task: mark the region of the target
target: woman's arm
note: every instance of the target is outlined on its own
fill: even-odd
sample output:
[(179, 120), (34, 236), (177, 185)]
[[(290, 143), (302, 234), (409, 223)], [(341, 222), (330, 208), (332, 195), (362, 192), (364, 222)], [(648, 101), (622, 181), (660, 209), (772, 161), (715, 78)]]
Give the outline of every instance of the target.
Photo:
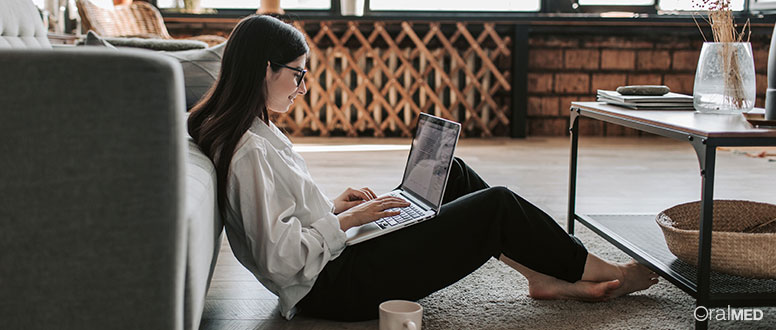
[[(291, 169), (274, 148), (266, 145), (266, 148), (251, 150), (233, 160), (229, 189), (234, 208), (241, 215), (246, 247), (255, 263), (259, 273), (281, 287), (293, 285), (314, 279), (327, 263), (344, 249), (346, 237), (340, 226), (340, 220), (328, 209), (331, 205), (325, 196), (310, 193), (314, 189), (308, 185), (312, 182), (300, 179), (303, 174)], [(302, 221), (295, 214), (306, 214), (317, 218)]]
[[(338, 215), (331, 212), (331, 204), (309, 177), (309, 173), (291, 165), (276, 149), (266, 145), (235, 156), (232, 166), (229, 191), (235, 197), (233, 206), (241, 215), (245, 242), (260, 275), (269, 279), (280, 287), (289, 286), (313, 280), (328, 262), (335, 257), (344, 249), (346, 237), (344, 230), (384, 217), (400, 213), (384, 211), (389, 208), (404, 207), (410, 205), (400, 198), (387, 196), (361, 203)], [(302, 220), (296, 215), (313, 217)]]

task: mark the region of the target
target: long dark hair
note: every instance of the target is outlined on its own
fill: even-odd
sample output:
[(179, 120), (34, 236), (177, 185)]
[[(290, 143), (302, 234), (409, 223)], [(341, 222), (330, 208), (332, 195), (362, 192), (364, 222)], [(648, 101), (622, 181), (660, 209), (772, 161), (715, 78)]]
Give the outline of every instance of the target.
[[(236, 145), (257, 117), (269, 125), (269, 119), (266, 106), (267, 94), (265, 79), (268, 62), (286, 64), (309, 52), (308, 46), (302, 33), (290, 25), (270, 16), (253, 16), (242, 19), (233, 30), (226, 44), (218, 79), (202, 100), (192, 110), (188, 119), (188, 132), (201, 149), (214, 163), (217, 174), (217, 196), (219, 212), (224, 217), (227, 203), (226, 188), (230, 165)], [(273, 64), (270, 66), (274, 72), (282, 68)]]

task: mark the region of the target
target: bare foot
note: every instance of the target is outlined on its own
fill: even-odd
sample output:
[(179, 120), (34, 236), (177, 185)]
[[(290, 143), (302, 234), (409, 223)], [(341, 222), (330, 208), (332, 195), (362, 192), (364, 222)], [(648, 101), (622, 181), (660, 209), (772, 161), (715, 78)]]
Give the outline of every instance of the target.
[(501, 254), (499, 259), (525, 276), (529, 283), (529, 296), (536, 299), (568, 299), (586, 301), (603, 301), (638, 291), (646, 289), (658, 282), (657, 275), (644, 266), (634, 261), (624, 264), (617, 264), (604, 261), (592, 255), (588, 255), (588, 263), (593, 266), (586, 265), (586, 275), (589, 270), (596, 274), (588, 275), (587, 279), (571, 283), (530, 269)]
[(549, 276), (536, 276), (529, 281), (529, 296), (535, 299), (548, 300), (557, 300), (557, 299), (586, 301), (593, 302), (604, 301), (613, 297), (614, 292), (620, 288), (621, 284), (619, 280), (615, 280), (599, 282), (583, 281), (579, 281), (572, 283)]
[(579, 281), (572, 283), (539, 273), (532, 276), (529, 280), (529, 296), (535, 299), (551, 300), (556, 299), (567, 299), (594, 302), (604, 301), (634, 292), (646, 289), (658, 282), (657, 275), (644, 266), (634, 261), (626, 264), (617, 265), (621, 275), (618, 279), (606, 281)]
[(611, 298), (612, 298), (624, 295), (637, 291), (645, 290), (658, 282), (657, 275), (646, 267), (634, 261), (624, 264), (617, 265), (621, 273), (619, 279), (623, 285), (611, 292)]

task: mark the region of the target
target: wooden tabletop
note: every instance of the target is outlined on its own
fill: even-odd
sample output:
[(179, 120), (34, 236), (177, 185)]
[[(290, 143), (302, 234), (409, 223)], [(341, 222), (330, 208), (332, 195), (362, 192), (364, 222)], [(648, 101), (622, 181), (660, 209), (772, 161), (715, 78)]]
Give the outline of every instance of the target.
[(721, 115), (700, 113), (690, 110), (634, 110), (599, 102), (571, 102), (572, 106), (584, 110), (611, 117), (630, 120), (640, 123), (660, 127), (707, 137), (776, 137), (776, 129), (753, 128), (742, 115)]

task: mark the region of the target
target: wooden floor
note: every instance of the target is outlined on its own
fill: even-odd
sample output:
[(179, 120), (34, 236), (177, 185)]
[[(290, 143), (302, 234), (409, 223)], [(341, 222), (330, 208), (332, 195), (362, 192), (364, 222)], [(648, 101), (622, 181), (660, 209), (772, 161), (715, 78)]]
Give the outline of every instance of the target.
[[(697, 159), (689, 144), (661, 138), (584, 138), (580, 140), (578, 191), (578, 209), (579, 213), (657, 212), (678, 203), (700, 199), (700, 177)], [(470, 139), (462, 140), (456, 152), (490, 184), (507, 186), (541, 207), (565, 225), (568, 187), (569, 142), (566, 138), (531, 138), (523, 140), (497, 139), (482, 140)], [(306, 160), (314, 178), (329, 196), (336, 196), (346, 187), (370, 187), (378, 193), (386, 192), (399, 183), (408, 151), (409, 139), (298, 138), (293, 141)], [(376, 322), (350, 323), (333, 323), (299, 317), (290, 322), (280, 319), (277, 307), (277, 298), (265, 289), (236, 260), (224, 241), (206, 303), (201, 329), (365, 329), (378, 327)], [(776, 203), (776, 188), (771, 183), (776, 172), (776, 162), (749, 157), (729, 151), (718, 151), (715, 198), (736, 198)]]

